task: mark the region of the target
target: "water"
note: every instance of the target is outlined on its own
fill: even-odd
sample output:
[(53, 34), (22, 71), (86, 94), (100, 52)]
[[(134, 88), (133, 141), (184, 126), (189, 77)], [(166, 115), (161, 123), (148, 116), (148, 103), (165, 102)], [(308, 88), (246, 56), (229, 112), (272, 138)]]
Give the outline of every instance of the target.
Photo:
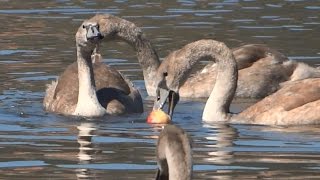
[[(104, 61), (117, 68), (135, 83), (143, 94), (146, 113), (116, 117), (110, 116), (89, 120), (66, 117), (44, 112), (42, 108), (42, 100), (44, 96), (45, 85), (53, 80), (70, 64), (75, 60), (75, 48), (74, 35), (81, 22), (97, 13), (110, 13), (132, 21), (142, 28), (161, 57), (165, 57), (168, 53), (198, 39), (211, 38), (225, 42), (230, 48), (249, 43), (264, 43), (279, 50), (291, 58), (316, 66), (320, 66), (320, 53), (319, 49), (320, 35), (320, 1), (295, 0), (277, 1), (239, 1), (235, 0), (215, 1), (140, 1), (136, 2), (123, 0), (105, 1), (82, 1), (66, 0), (44, 1), (20, 1), (0, 0), (0, 21), (2, 26), (0, 36), (0, 79), (1, 83), (0, 106), (0, 179), (153, 179), (155, 172), (155, 142), (161, 128), (146, 124), (145, 119), (152, 106), (152, 98), (146, 96), (142, 75), (133, 50), (123, 42), (111, 42), (104, 45), (103, 50)], [(320, 178), (320, 128), (316, 126), (295, 128), (237, 125), (228, 125), (206, 124), (201, 122), (201, 112), (204, 106), (204, 101), (196, 102), (185, 100), (178, 105), (174, 121), (188, 132), (193, 140), (194, 179), (208, 179), (293, 178)], [(242, 108), (241, 104), (233, 103), (232, 110), (237, 111)]]

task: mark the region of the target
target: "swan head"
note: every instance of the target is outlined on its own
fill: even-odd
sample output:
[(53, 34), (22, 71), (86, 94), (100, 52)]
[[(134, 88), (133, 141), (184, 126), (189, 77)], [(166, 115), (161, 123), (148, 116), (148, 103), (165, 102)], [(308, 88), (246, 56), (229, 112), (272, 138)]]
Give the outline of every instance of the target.
[(119, 28), (124, 28), (123, 25), (128, 22), (124, 20), (115, 16), (107, 14), (98, 14), (86, 21), (93, 23), (94, 22), (99, 26), (99, 30), (105, 41), (112, 40), (117, 37), (117, 35), (119, 32)]
[(157, 73), (155, 80), (157, 88), (156, 91), (156, 99), (154, 103), (153, 110), (159, 110), (163, 109), (165, 104), (168, 102), (168, 113), (170, 117), (171, 120), (173, 118), (172, 117), (174, 109), (180, 98), (178, 91), (179, 91), (179, 83), (180, 81), (173, 75), (176, 73), (168, 73), (170, 66), (168, 66), (168, 61), (164, 61), (160, 66)]
[(78, 46), (82, 47), (82, 49), (87, 49), (91, 51), (95, 48), (97, 44), (99, 44), (101, 39), (103, 39), (103, 37), (99, 29), (99, 24), (95, 22), (88, 21), (84, 21), (82, 25), (78, 28), (78, 30), (76, 34), (76, 42)]

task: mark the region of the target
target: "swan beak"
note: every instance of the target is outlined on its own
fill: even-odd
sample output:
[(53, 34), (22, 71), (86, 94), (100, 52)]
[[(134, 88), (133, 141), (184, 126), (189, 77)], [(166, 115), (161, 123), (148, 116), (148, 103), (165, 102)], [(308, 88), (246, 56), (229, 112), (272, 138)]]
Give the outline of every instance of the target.
[(99, 40), (103, 38), (103, 37), (100, 31), (99, 30), (99, 26), (97, 25), (91, 25), (87, 27), (87, 31), (86, 38), (89, 40)]
[(173, 114), (175, 107), (179, 100), (179, 94), (173, 91), (171, 91), (169, 92), (169, 96), (168, 98), (169, 102), (168, 113), (171, 119), (172, 119)]
[(157, 168), (156, 177), (155, 175), (155, 180), (165, 180), (169, 179), (169, 175), (165, 174), (162, 174), (159, 168)]
[(161, 173), (159, 168), (158, 167), (156, 174), (155, 180), (161, 180)]
[(171, 120), (172, 118), (173, 112), (175, 107), (179, 100), (179, 94), (173, 91), (161, 88), (158, 88), (157, 91), (157, 98), (154, 104), (153, 109), (156, 110), (163, 109), (163, 108), (167, 101), (168, 99), (168, 113), (170, 117)]
[(158, 88), (156, 94), (157, 98), (156, 96), (156, 100), (154, 104), (153, 109), (156, 110), (162, 109), (166, 102), (169, 96), (169, 90), (164, 89), (162, 88)]

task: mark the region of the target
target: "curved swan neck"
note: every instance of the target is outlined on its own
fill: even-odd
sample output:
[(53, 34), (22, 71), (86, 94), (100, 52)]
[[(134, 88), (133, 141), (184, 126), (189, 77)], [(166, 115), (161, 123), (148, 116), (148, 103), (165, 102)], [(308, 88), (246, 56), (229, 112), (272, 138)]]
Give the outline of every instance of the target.
[(95, 84), (91, 58), (92, 51), (86, 50), (79, 45), (77, 45), (77, 55), (78, 73), (79, 89), (78, 100), (75, 111), (73, 114), (79, 116), (85, 116), (90, 117), (97, 116), (101, 116), (105, 114), (105, 110), (104, 109), (100, 104), (97, 98)]
[(234, 59), (233, 55), (231, 51), (224, 43), (212, 40), (200, 40), (189, 44), (185, 46), (181, 49), (173, 53), (167, 57), (160, 67), (158, 71), (161, 72), (163, 66), (167, 69), (175, 72), (169, 74), (166, 79), (168, 87), (172, 90), (177, 91), (178, 89), (188, 77), (189, 74), (196, 63), (203, 59), (209, 58), (213, 60), (217, 63), (217, 67), (218, 71), (215, 85), (207, 102), (203, 114), (203, 120), (208, 121), (221, 121), (230, 118), (228, 113), (230, 104), (234, 96), (237, 84), (237, 65)]
[[(137, 53), (137, 57), (139, 62), (142, 69), (147, 91), (149, 95), (155, 95), (154, 80), (155, 75), (158, 68), (160, 64), (159, 58), (156, 52), (153, 48), (150, 41), (146, 38), (141, 29), (133, 23), (123, 19), (114, 16), (108, 15), (99, 15), (104, 16), (99, 24), (103, 25), (99, 27), (102, 34), (106, 37), (111, 35), (115, 35), (115, 37), (125, 41), (135, 48)], [(108, 21), (102, 21), (106, 19)], [(111, 28), (111, 33), (110, 31)]]
[(230, 119), (231, 115), (229, 112), (230, 105), (235, 94), (236, 89), (237, 85), (237, 80), (238, 76), (237, 65), (232, 53), (228, 47), (223, 43), (218, 43), (212, 50), (213, 56), (217, 64), (217, 75), (215, 84), (213, 89), (208, 99), (204, 109), (202, 119), (205, 121), (226, 121)]
[(172, 125), (167, 125), (163, 130), (160, 135), (158, 140), (157, 149), (157, 154), (158, 164), (160, 168), (160, 173), (158, 179), (168, 179), (181, 180), (190, 180), (192, 177), (192, 152), (190, 143), (187, 134), (180, 128), (176, 126)]

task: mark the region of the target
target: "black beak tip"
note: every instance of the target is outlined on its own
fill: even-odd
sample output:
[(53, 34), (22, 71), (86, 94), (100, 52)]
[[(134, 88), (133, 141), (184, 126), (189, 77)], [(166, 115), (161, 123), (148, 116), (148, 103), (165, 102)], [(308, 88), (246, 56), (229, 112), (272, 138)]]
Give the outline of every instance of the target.
[(101, 33), (100, 32), (97, 34), (97, 38), (100, 40), (104, 38), (103, 37)]

